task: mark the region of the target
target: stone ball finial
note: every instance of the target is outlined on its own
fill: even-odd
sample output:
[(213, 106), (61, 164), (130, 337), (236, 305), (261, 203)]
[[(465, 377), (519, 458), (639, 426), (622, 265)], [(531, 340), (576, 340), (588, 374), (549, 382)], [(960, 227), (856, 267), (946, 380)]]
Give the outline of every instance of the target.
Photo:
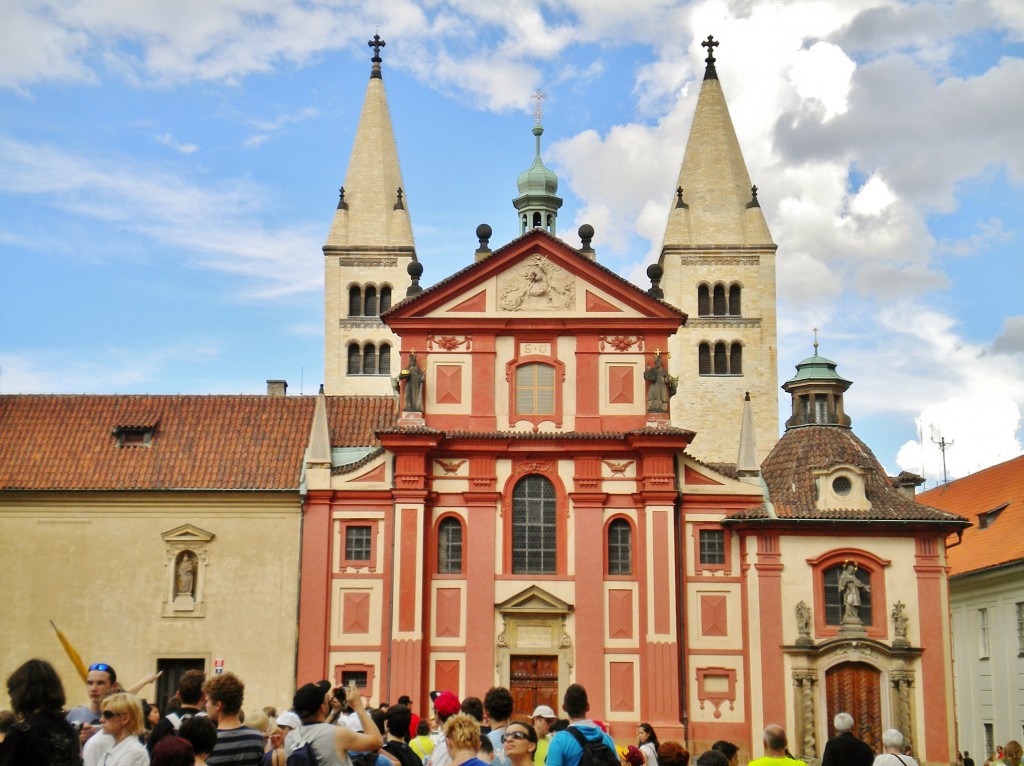
[(421, 277), (424, 269), (422, 264), (417, 261), (411, 261), (407, 266), (407, 273), (415, 280)]
[(477, 227), (475, 232), (477, 237), (482, 241), (486, 241), (489, 240), (493, 233), (491, 226), (485, 223), (481, 223)]
[(664, 299), (664, 291), (661, 289), (660, 284), (664, 271), (662, 266), (657, 263), (653, 263), (647, 267), (646, 272), (651, 281), (651, 286), (647, 292), (652, 297), (658, 299)]
[(582, 224), (577, 231), (582, 241), (589, 242), (594, 237), (595, 231), (593, 226), (589, 224)]
[(648, 266), (646, 272), (648, 277), (653, 281), (662, 279), (663, 273), (663, 269), (658, 263), (653, 263)]

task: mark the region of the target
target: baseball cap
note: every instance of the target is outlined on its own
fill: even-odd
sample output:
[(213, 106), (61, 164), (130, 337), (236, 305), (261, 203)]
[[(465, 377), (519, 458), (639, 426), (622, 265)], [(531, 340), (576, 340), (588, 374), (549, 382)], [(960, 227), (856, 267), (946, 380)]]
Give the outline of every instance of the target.
[(278, 726), (284, 727), (288, 727), (292, 729), (298, 729), (301, 725), (301, 721), (297, 714), (293, 711), (289, 710), (282, 713), (277, 719)]
[(541, 705), (536, 707), (531, 716), (531, 718), (541, 717), (543, 718), (556, 719), (557, 717), (552, 708), (546, 705)]
[(312, 716), (319, 710), (324, 701), (325, 696), (332, 687), (331, 683), (326, 680), (314, 683), (308, 683), (298, 689), (293, 698), (293, 708), (296, 714), (301, 718)]
[(459, 712), (461, 707), (458, 697), (451, 691), (444, 690), (442, 691), (435, 691), (430, 693), (437, 714), (443, 718), (446, 718)]

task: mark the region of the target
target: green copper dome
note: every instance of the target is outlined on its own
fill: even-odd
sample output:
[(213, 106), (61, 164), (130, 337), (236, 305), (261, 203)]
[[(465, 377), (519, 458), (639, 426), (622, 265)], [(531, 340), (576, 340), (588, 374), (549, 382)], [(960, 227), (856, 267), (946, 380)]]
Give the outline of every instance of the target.
[(536, 153), (531, 167), (519, 175), (517, 182), (520, 195), (535, 194), (544, 194), (553, 195), (557, 193), (558, 187), (557, 175), (545, 166), (541, 157), (541, 145), (540, 138), (543, 133), (543, 127), (537, 123), (532, 131), (536, 138)]
[(815, 351), (814, 355), (803, 360), (796, 365), (797, 374), (786, 383), (790, 384), (805, 381), (834, 381), (849, 384), (851, 382), (838, 375), (836, 371), (837, 363), (819, 355)]

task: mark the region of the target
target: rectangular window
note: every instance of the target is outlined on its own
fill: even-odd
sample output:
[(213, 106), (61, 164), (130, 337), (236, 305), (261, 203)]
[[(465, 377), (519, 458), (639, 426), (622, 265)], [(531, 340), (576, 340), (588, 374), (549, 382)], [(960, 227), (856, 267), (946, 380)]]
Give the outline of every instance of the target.
[(357, 671), (353, 670), (343, 670), (341, 674), (341, 682), (343, 686), (353, 685), (357, 688), (362, 690), (367, 688), (368, 682), (368, 672), (364, 670)]
[(369, 561), (371, 557), (371, 547), (372, 535), (370, 526), (360, 526), (350, 525), (345, 528), (345, 560), (350, 561)]
[(984, 737), (986, 745), (985, 754), (986, 752), (986, 757), (991, 754), (995, 753), (995, 747), (994, 726), (990, 723), (983, 724), (984, 730)]
[(1016, 605), (1018, 654), (1020, 656), (1024, 656), (1024, 602), (1018, 602)]
[(701, 565), (721, 565), (725, 563), (725, 530), (703, 529), (699, 531), (699, 556)]
[(978, 609), (979, 640), (979, 659), (988, 659), (990, 655), (988, 609)]
[(535, 363), (521, 365), (516, 370), (516, 413), (526, 415), (553, 414), (555, 410), (555, 369), (551, 365)]

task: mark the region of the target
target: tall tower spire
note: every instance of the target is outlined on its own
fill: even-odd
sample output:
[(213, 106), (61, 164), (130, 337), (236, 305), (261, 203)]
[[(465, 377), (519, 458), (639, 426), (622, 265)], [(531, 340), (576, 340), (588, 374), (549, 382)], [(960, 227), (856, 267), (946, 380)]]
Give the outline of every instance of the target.
[(541, 136), (544, 131), (542, 124), (544, 94), (537, 89), (531, 97), (535, 104), (535, 124), (532, 131), (536, 142), (535, 155), (532, 165), (517, 178), (519, 195), (513, 202), (519, 214), (521, 236), (531, 229), (540, 228), (553, 235), (556, 233), (557, 212), (564, 201), (556, 195), (558, 187), (557, 175), (545, 166), (541, 157)]
[(674, 424), (698, 431), (692, 450), (697, 457), (712, 462), (734, 461), (738, 435), (731, 424), (742, 422), (739, 404), (749, 390), (758, 463), (778, 440), (775, 259), (776, 249), (748, 173), (717, 73), (715, 51), (719, 44), (711, 35), (700, 44), (707, 49), (706, 68), (677, 182), (671, 193), (671, 205), (660, 256), (666, 300), (687, 312), (690, 320), (673, 338), (673, 353), (679, 361), (680, 388), (690, 392), (691, 406), (678, 409)]
[(409, 212), (382, 74), (381, 49), (387, 44), (376, 34), (367, 44), (373, 49), (370, 77), (337, 208), (323, 250), (325, 257), (325, 385), (327, 394), (387, 394), (392, 392), (391, 375), (399, 363), (394, 334), (381, 322), (380, 313), (404, 296), (410, 282), (407, 267), (416, 257)]

